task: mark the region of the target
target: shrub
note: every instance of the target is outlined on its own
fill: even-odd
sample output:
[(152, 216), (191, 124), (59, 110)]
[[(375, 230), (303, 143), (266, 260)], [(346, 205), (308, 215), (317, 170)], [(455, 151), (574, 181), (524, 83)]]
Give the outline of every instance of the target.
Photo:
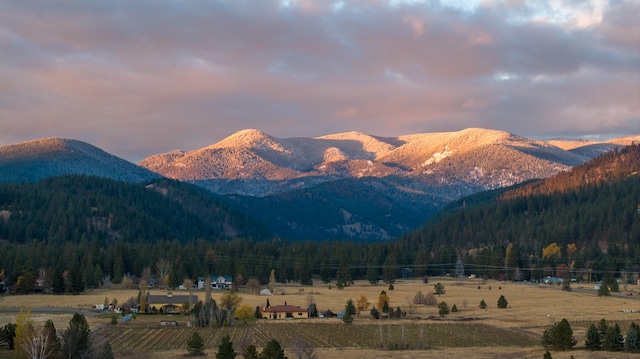
[(503, 308), (507, 308), (508, 303), (506, 299), (503, 295), (501, 295), (498, 300), (497, 304), (498, 308), (505, 309)]
[(451, 308), (451, 312), (458, 312), (457, 306), (454, 304)]
[(434, 294), (432, 293), (427, 293), (424, 297), (424, 304), (429, 306), (433, 306), (437, 305), (437, 300)]
[(481, 309), (486, 309), (487, 307), (487, 305), (485, 301), (483, 300), (485, 299), (481, 300), (479, 307)]

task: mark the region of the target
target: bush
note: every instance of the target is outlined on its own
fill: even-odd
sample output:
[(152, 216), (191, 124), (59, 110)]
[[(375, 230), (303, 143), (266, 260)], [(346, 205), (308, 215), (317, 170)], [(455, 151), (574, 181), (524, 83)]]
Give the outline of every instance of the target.
[(458, 312), (457, 306), (454, 304), (451, 308), (451, 312)]
[(479, 307), (481, 309), (486, 309), (487, 307), (487, 305), (485, 301), (483, 300), (485, 299), (481, 300)]
[(604, 284), (601, 284), (598, 290), (598, 296), (610, 296), (610, 291), (608, 286), (607, 285), (603, 283)]
[(424, 296), (424, 300), (423, 304), (430, 306), (434, 306), (437, 305), (437, 300), (434, 294), (432, 293), (428, 293)]
[(506, 299), (503, 295), (501, 295), (498, 300), (497, 304), (498, 308), (505, 309), (503, 308), (507, 308), (508, 303)]

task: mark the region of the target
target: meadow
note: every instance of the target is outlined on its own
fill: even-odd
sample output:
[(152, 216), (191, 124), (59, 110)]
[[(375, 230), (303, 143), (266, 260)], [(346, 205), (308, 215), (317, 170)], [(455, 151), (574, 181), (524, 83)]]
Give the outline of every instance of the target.
[[(268, 298), (271, 305), (288, 304), (306, 307), (309, 301), (315, 302), (320, 312), (329, 309), (336, 313), (341, 311), (349, 298), (355, 301), (362, 294), (374, 305), (382, 289), (388, 293), (393, 308), (400, 307), (407, 315), (402, 319), (388, 319), (376, 320), (364, 312), (349, 326), (334, 318), (276, 321), (260, 320), (252, 323), (217, 329), (193, 328), (187, 327), (188, 316), (174, 315), (139, 315), (127, 324), (109, 325), (111, 316), (87, 316), (91, 328), (106, 327), (105, 335), (110, 341), (117, 358), (157, 357), (162, 358), (180, 357), (186, 353), (186, 338), (194, 331), (199, 331), (205, 340), (208, 354), (213, 355), (221, 337), (229, 333), (237, 347), (250, 342), (261, 348), (270, 338), (277, 338), (287, 349), (289, 357), (296, 357), (292, 350), (297, 340), (301, 339), (315, 347), (319, 358), (379, 358), (453, 357), (464, 355), (468, 358), (541, 358), (544, 350), (540, 344), (541, 333), (555, 322), (565, 318), (571, 323), (578, 344), (575, 351), (553, 352), (553, 358), (616, 358), (616, 353), (583, 351), (585, 333), (589, 325), (603, 318), (618, 323), (625, 330), (632, 321), (640, 324), (640, 289), (636, 286), (628, 286), (624, 292), (610, 297), (598, 297), (592, 284), (573, 284), (571, 292), (562, 291), (558, 285), (511, 283), (473, 279), (458, 281), (445, 277), (433, 278), (426, 284), (419, 280), (398, 280), (391, 291), (387, 285), (374, 285), (361, 281), (340, 290), (325, 284), (302, 287), (294, 284), (277, 286), (274, 296), (265, 297), (246, 290), (239, 291), (243, 301), (253, 307), (265, 305)], [(32, 317), (36, 326), (51, 317), (59, 331), (66, 328), (73, 311), (90, 308), (94, 305), (115, 298), (121, 303), (137, 295), (137, 290), (104, 290), (100, 289), (75, 296), (32, 295), (0, 297), (0, 325), (15, 321), (15, 308), (22, 306), (34, 308)], [(446, 293), (436, 298), (458, 308), (458, 312), (439, 318), (437, 307), (412, 304), (415, 292), (430, 293), (438, 281), (444, 285)], [(176, 328), (160, 327), (159, 320), (176, 320), (180, 325)], [(496, 303), (501, 294), (508, 300), (508, 308), (499, 310)], [(52, 308), (68, 308), (66, 314), (46, 310)], [(212, 295), (217, 301), (222, 293), (214, 290)], [(483, 299), (487, 304), (487, 309), (480, 309), (479, 304)], [(196, 291), (199, 298), (204, 300), (204, 291)], [(161, 294), (165, 291), (153, 289), (151, 294)], [(626, 357), (623, 352), (618, 354), (620, 358)]]

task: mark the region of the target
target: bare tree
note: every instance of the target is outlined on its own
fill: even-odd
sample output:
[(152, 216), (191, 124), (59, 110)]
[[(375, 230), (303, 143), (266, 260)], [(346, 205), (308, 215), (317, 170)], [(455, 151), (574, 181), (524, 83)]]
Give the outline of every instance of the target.
[(125, 289), (136, 289), (136, 283), (137, 279), (130, 273), (126, 273), (123, 277), (121, 283), (122, 288)]
[(303, 340), (301, 337), (295, 337), (293, 340), (293, 346), (292, 351), (295, 355), (296, 358), (301, 359), (316, 359), (317, 356), (312, 345)]
[(151, 267), (144, 267), (141, 274), (140, 279), (144, 281), (148, 284), (149, 283), (151, 283), (152, 277)]
[(110, 289), (113, 285), (112, 280), (110, 275), (105, 275), (100, 282), (100, 286), (101, 288)]
[(41, 328), (37, 328), (39, 329), (34, 330), (32, 335), (25, 338), (22, 344), (22, 347), (27, 358), (36, 359), (44, 359), (48, 358), (51, 354), (53, 349), (49, 346), (47, 333)]
[(258, 292), (260, 289), (260, 285), (259, 281), (255, 278), (251, 278), (247, 281), (246, 286), (246, 288), (254, 292)]
[(171, 262), (165, 259), (165, 258), (161, 258), (157, 261), (156, 266), (156, 272), (158, 276), (158, 279), (160, 286), (164, 286), (167, 282), (170, 271), (171, 273), (172, 266)]

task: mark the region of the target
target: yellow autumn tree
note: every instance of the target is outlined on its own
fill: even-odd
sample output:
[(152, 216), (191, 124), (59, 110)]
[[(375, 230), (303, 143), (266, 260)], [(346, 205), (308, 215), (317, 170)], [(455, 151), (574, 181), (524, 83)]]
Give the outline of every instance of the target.
[(542, 257), (545, 258), (551, 258), (555, 256), (559, 258), (561, 257), (561, 249), (556, 242), (553, 242), (543, 249), (542, 253)]
[(254, 317), (254, 310), (250, 305), (245, 303), (241, 305), (235, 310), (234, 314), (236, 318), (246, 324), (248, 320)]
[(386, 292), (387, 291), (382, 290), (378, 298), (377, 305), (376, 304), (377, 308), (380, 312), (385, 312), (384, 309), (388, 309), (390, 304), (390, 299)]
[(361, 312), (366, 311), (369, 307), (371, 303), (369, 302), (367, 297), (364, 295), (360, 295), (358, 299), (357, 297), (356, 304), (356, 312), (358, 316), (359, 316)]
[(14, 349), (16, 353), (16, 358), (21, 358), (26, 357), (26, 354), (24, 346), (28, 339), (31, 335), (33, 330), (33, 323), (31, 319), (31, 307), (25, 308), (20, 306), (20, 310), (16, 318), (16, 324), (14, 342)]

